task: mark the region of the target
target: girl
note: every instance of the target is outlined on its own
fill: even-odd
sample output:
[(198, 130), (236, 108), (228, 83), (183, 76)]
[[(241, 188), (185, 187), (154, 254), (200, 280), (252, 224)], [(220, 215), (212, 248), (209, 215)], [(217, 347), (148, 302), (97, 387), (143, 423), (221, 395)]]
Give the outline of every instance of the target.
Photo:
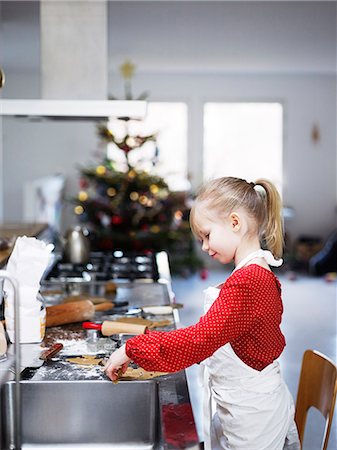
[[(117, 380), (119, 367), (124, 371), (131, 360), (146, 370), (169, 372), (178, 371), (198, 362), (203, 362), (205, 387), (205, 444), (205, 449), (264, 450), (300, 449), (296, 427), (293, 419), (294, 409), (292, 398), (280, 374), (279, 364), (276, 360), (285, 348), (285, 340), (280, 329), (282, 313), (281, 286), (269, 266), (281, 266), (283, 239), (280, 196), (272, 182), (261, 179), (252, 184), (232, 176), (213, 180), (202, 188), (193, 206), (190, 217), (192, 230), (202, 243), (202, 249), (211, 257), (224, 264), (234, 261), (235, 269), (222, 285), (205, 289), (205, 314), (196, 325), (168, 332), (153, 331), (133, 338), (111, 355), (105, 367), (106, 374), (113, 380)], [(211, 422), (211, 397), (216, 406), (216, 414)], [(262, 241), (268, 250), (261, 250)]]

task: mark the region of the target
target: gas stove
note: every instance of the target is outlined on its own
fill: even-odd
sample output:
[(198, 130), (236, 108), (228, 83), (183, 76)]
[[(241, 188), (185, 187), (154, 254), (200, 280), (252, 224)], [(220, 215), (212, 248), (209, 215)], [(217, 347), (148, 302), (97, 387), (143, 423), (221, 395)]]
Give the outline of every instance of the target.
[(92, 252), (88, 263), (84, 264), (76, 264), (65, 261), (60, 257), (56, 257), (54, 263), (43, 279), (48, 282), (84, 282), (117, 280), (134, 281), (158, 281), (159, 277), (158, 263), (158, 259), (154, 253), (136, 253), (117, 251), (107, 253), (103, 252)]

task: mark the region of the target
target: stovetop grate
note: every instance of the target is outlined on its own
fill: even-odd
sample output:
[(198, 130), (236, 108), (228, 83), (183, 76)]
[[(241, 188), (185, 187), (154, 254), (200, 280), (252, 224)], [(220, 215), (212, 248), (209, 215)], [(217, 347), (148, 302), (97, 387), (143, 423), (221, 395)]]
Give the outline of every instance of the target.
[(92, 252), (88, 263), (84, 264), (76, 264), (58, 259), (56, 261), (49, 272), (45, 276), (45, 281), (101, 281), (118, 280), (122, 279), (130, 281), (145, 279), (148, 280), (157, 281), (159, 277), (158, 269), (155, 254), (148, 252), (144, 254), (118, 251), (108, 253), (102, 252)]

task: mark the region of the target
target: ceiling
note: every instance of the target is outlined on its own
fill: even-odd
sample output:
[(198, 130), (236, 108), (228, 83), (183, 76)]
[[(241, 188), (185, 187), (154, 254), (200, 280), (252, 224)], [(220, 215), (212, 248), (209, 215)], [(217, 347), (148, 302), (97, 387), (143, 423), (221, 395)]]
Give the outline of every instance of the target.
[[(108, 1), (108, 47), (109, 69), (112, 74), (127, 57), (136, 62), (139, 73), (266, 73), (336, 73), (336, 1), (279, 1), (115, 1)], [(40, 61), (39, 1), (1, 1), (1, 33), (0, 64), (10, 71), (39, 71)]]
[(109, 3), (109, 61), (111, 65), (128, 55), (137, 62), (140, 70), (166, 72), (176, 71), (195, 72), (330, 72), (336, 71), (336, 2), (250, 2), (223, 2), (127, 2)]

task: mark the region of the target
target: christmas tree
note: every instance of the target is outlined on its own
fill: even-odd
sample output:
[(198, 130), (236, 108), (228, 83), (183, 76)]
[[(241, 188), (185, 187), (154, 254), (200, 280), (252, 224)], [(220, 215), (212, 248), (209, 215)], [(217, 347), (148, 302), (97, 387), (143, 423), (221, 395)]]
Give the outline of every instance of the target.
[[(111, 125), (105, 123), (98, 126), (98, 133), (103, 142), (112, 145), (122, 158), (115, 159), (106, 155), (97, 165), (81, 168), (80, 183), (80, 190), (76, 199), (74, 199), (75, 206), (74, 210), (80, 221), (85, 224), (91, 232), (93, 249), (108, 251), (119, 249), (138, 252), (167, 250), (172, 270), (185, 275), (201, 267), (202, 263), (195, 253), (194, 242), (189, 225), (189, 216), (191, 197), (189, 192), (172, 192), (164, 179), (156, 173), (155, 168), (158, 157), (158, 149), (156, 145), (156, 133), (145, 135), (133, 131), (132, 120), (125, 118), (115, 120), (119, 133), (113, 131)], [(133, 73), (132, 64), (127, 62), (122, 66), (121, 71), (125, 79), (126, 98), (131, 99), (130, 79)], [(132, 163), (130, 156), (135, 151), (139, 152), (145, 144), (151, 143), (153, 150), (152, 155)]]

